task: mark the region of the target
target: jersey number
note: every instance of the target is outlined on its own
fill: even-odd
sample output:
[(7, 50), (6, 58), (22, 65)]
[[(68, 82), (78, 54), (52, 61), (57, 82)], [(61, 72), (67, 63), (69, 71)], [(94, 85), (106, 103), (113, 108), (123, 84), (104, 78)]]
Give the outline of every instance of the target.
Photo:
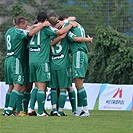
[(58, 53), (60, 53), (62, 50), (62, 45), (61, 47), (60, 42), (58, 42), (55, 46), (57, 47), (53, 47), (52, 45), (51, 49), (53, 54)]
[(85, 37), (85, 31), (83, 27), (79, 26), (78, 27), (80, 30), (82, 38), (83, 37)]
[[(37, 38), (37, 45), (40, 45), (40, 31), (36, 34)], [(30, 45), (34, 45), (35, 44), (34, 37), (35, 39), (35, 35), (34, 34), (30, 41)]]
[(7, 50), (11, 50), (11, 41), (10, 43), (11, 39), (11, 36), (9, 34), (6, 38), (7, 44)]

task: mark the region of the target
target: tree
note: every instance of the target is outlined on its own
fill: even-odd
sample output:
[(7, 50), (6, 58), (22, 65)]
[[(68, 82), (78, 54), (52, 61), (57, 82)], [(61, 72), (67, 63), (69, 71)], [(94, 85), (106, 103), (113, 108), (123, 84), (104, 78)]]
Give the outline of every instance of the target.
[(131, 84), (133, 76), (132, 60), (133, 58), (133, 37), (129, 37), (125, 36), (122, 34), (111, 28), (98, 27), (96, 30), (96, 34), (97, 38), (95, 43), (89, 54), (89, 62), (88, 71), (89, 69), (88, 75), (87, 77), (89, 82), (111, 83), (120, 84)]

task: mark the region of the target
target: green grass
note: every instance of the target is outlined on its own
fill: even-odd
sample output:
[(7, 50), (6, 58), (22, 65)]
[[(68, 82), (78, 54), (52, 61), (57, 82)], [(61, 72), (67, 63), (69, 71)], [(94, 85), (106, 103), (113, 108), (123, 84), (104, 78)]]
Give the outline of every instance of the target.
[[(71, 111), (66, 110), (65, 113), (69, 116), (59, 117), (54, 116), (44, 117), (29, 116), (21, 117), (12, 117), (0, 116), (0, 133), (133, 133), (133, 112), (131, 111), (104, 111), (92, 110), (90, 111), (91, 115), (90, 117), (77, 117), (71, 116)], [(0, 110), (0, 114), (2, 114), (2, 110)], [(50, 112), (49, 109), (48, 112)]]

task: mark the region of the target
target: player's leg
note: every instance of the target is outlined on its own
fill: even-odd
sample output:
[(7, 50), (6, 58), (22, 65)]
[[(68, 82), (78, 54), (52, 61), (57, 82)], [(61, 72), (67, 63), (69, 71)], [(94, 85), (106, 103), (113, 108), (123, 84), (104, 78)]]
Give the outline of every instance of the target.
[(41, 116), (48, 116), (45, 112), (44, 114), (45, 106), (44, 108), (45, 102), (45, 95), (46, 91), (45, 90), (47, 86), (46, 87), (46, 82), (49, 81), (50, 81), (50, 71), (49, 64), (47, 63), (38, 63), (37, 66), (37, 72), (36, 70), (37, 74), (36, 72), (37, 76), (37, 85), (38, 89), (37, 96), (38, 110), (38, 114), (36, 115)]
[(23, 101), (22, 103), (24, 96), (25, 87), (24, 84), (21, 88), (21, 89), (18, 93), (18, 97), (16, 103), (16, 116), (26, 116), (26, 115), (23, 111), (23, 104), (22, 106)]
[[(38, 88), (37, 87), (37, 83), (36, 81), (35, 86), (34, 89), (33, 87), (30, 93), (30, 98), (28, 110), (28, 114), (31, 116), (36, 116), (37, 115), (34, 109), (37, 98), (37, 94)], [(29, 76), (29, 82), (34, 83), (36, 80), (37, 81), (36, 69), (36, 65), (32, 63), (29, 63), (29, 69), (30, 67)]]
[(51, 94), (50, 92), (51, 99), (52, 111), (50, 113), (51, 116), (59, 116), (57, 110), (58, 112), (57, 107), (58, 97), (57, 93), (57, 89), (55, 88), (58, 88), (57, 75), (57, 71), (56, 70), (52, 70), (51, 73), (51, 82), (50, 80), (47, 84), (47, 86), (51, 88)]
[(57, 71), (58, 73), (57, 72), (58, 76), (58, 82), (60, 90), (60, 92), (58, 102), (58, 111), (61, 116), (65, 116), (64, 112), (64, 108), (66, 100), (66, 93), (67, 87), (68, 89), (71, 85), (70, 73), (70, 69), (68, 68), (64, 68), (66, 69), (62, 69)]
[(28, 47), (26, 47), (25, 50), (25, 54), (23, 60), (23, 64), (22, 62), (23, 68), (24, 82), (24, 84), (23, 84), (25, 88), (24, 92), (23, 101), (22, 99), (23, 105), (23, 110), (26, 115), (28, 111), (28, 106), (30, 98), (30, 92), (32, 88), (32, 84), (34, 83), (30, 82), (29, 75), (30, 75), (29, 62), (29, 54)]
[(76, 95), (75, 91), (72, 87), (72, 86), (67, 89), (68, 90), (68, 94), (71, 105), (72, 109), (72, 115), (74, 115), (76, 111)]
[(50, 114), (52, 116), (58, 116), (58, 113), (57, 110), (58, 112), (57, 107), (58, 98), (57, 93), (57, 89), (55, 88), (51, 88), (51, 100), (52, 110)]
[(10, 99), (10, 96), (14, 86), (13, 85), (12, 78), (11, 74), (12, 76), (12, 70), (11, 72), (12, 68), (11, 66), (12, 58), (6, 58), (4, 64), (4, 71), (5, 69), (4, 74), (6, 84), (10, 85), (9, 86), (9, 88), (6, 94), (5, 100), (5, 104), (3, 113), (1, 114), (5, 115), (8, 108), (9, 103)]
[[(45, 100), (47, 97), (47, 92), (46, 94), (47, 90), (47, 81), (46, 84), (46, 89), (43, 91), (45, 91), (44, 96)], [(44, 107), (44, 113), (48, 115), (49, 116), (50, 115), (46, 110)]]
[[(31, 92), (30, 91), (32, 87), (32, 85), (33, 84), (29, 83), (29, 67), (26, 66), (28, 65), (27, 62), (25, 59), (26, 62), (24, 63), (23, 64), (23, 74), (24, 80), (23, 85), (21, 89), (18, 94), (17, 105), (16, 103), (17, 110), (17, 114), (15, 115), (20, 116), (25, 116), (27, 113), (28, 104), (30, 96), (30, 93), (27, 92)], [(25, 111), (24, 109), (25, 107)], [(28, 93), (25, 93), (26, 92)]]
[(17, 84), (14, 84), (14, 88), (11, 93), (10, 98), (10, 99), (7, 111), (6, 110), (6, 115), (10, 115), (8, 116), (13, 115), (13, 109), (14, 109), (16, 104), (16, 100), (18, 97), (19, 90), (21, 89), (21, 85)]
[(34, 83), (28, 83), (28, 85), (26, 87), (26, 91), (24, 93), (23, 104), (24, 112), (27, 113), (28, 113), (28, 106), (30, 98), (30, 93), (32, 89), (32, 84)]
[(28, 58), (28, 54), (27, 57), (25, 59), (25, 63), (23, 63), (24, 69), (24, 84), (25, 88), (23, 100), (23, 110), (27, 115), (28, 111), (28, 106), (30, 98), (30, 93), (32, 89), (33, 82), (30, 82), (29, 75), (30, 74), (29, 67), (29, 62), (27, 58)]
[[(88, 109), (87, 96), (86, 91), (83, 86), (84, 79), (86, 74), (88, 63), (88, 58), (87, 54), (82, 51), (77, 51), (74, 55), (73, 53), (72, 60), (73, 60), (72, 65), (73, 78), (74, 78), (75, 85), (77, 89), (77, 114), (81, 116), (83, 114), (84, 111), (87, 117), (88, 114), (89, 115)], [(83, 112), (82, 111), (83, 108)]]
[(83, 86), (83, 83), (84, 79), (78, 78), (76, 79), (74, 79), (75, 84), (77, 89), (77, 114), (80, 115), (84, 114), (85, 113), (87, 115), (89, 115), (88, 109), (87, 96), (86, 91)]
[(28, 110), (28, 114), (31, 116), (36, 116), (37, 115), (34, 109), (36, 101), (37, 101), (37, 94), (38, 88), (37, 87), (37, 83), (35, 83), (35, 87), (31, 90), (30, 96), (30, 100)]
[(44, 94), (45, 96), (46, 83), (44, 82), (38, 82), (38, 87), (37, 96), (38, 110), (38, 114), (36, 115), (41, 116), (47, 116), (46, 112), (45, 114), (44, 111), (45, 99)]
[(65, 89), (60, 89), (60, 92), (58, 102), (58, 113), (62, 116), (64, 116), (64, 107), (66, 100), (66, 89), (64, 88)]
[(10, 95), (10, 99), (8, 107), (8, 110), (6, 112), (7, 115), (12, 115), (13, 113), (13, 109), (15, 108), (16, 102), (17, 97), (18, 99), (18, 94), (21, 89), (21, 87), (23, 83), (23, 76), (22, 71), (23, 73), (22, 68), (22, 66), (19, 60), (20, 59), (18, 59), (14, 57), (11, 57), (8, 59), (9, 63), (8, 61), (8, 66), (10, 66), (10, 68), (8, 74), (13, 76), (11, 76), (11, 77), (13, 84), (14, 82), (13, 87), (13, 89)]
[(10, 95), (13, 89), (13, 85), (9, 85), (9, 88), (6, 94), (5, 101), (4, 110), (2, 114), (3, 115), (5, 115), (8, 108), (10, 97)]

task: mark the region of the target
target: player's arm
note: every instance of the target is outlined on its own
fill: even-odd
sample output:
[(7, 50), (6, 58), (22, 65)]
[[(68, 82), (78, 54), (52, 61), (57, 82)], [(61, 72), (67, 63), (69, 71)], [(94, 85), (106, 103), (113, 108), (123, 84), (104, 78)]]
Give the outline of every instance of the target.
[(69, 20), (67, 21), (72, 21), (73, 19), (73, 21), (77, 19), (75, 18), (77, 17), (71, 16), (67, 18)]
[(59, 30), (56, 31), (56, 34), (59, 35), (66, 33), (67, 33), (67, 31), (71, 29), (73, 27), (79, 26), (78, 25), (78, 23), (76, 22), (71, 22), (66, 26), (64, 27)]
[(50, 46), (52, 46), (56, 44), (60, 41), (65, 37), (67, 33), (65, 33), (61, 35), (54, 39), (50, 44)]
[(56, 34), (59, 35), (66, 33), (67, 33), (67, 31), (71, 29), (73, 27), (72, 24), (69, 24), (69, 25), (63, 28), (61, 28), (61, 29), (56, 31)]
[(30, 31), (31, 30), (36, 27), (33, 25), (31, 26), (27, 26), (26, 30)]
[(76, 17), (72, 16), (69, 17), (63, 21), (66, 23), (71, 21), (75, 21), (76, 19)]
[(92, 39), (94, 39), (88, 35), (86, 36), (88, 37), (79, 37), (75, 36), (73, 39), (73, 41), (78, 42), (88, 42), (92, 43)]
[(43, 22), (45, 23), (39, 23), (34, 25), (34, 28), (33, 28), (29, 31), (28, 36), (32, 36), (37, 33), (45, 26), (50, 26), (50, 23), (47, 21)]
[(73, 41), (76, 42), (90, 42), (91, 43), (93, 38), (88, 35), (86, 36), (88, 37), (79, 37), (74, 34), (70, 31), (68, 32), (68, 36), (67, 36), (70, 41), (73, 42)]

